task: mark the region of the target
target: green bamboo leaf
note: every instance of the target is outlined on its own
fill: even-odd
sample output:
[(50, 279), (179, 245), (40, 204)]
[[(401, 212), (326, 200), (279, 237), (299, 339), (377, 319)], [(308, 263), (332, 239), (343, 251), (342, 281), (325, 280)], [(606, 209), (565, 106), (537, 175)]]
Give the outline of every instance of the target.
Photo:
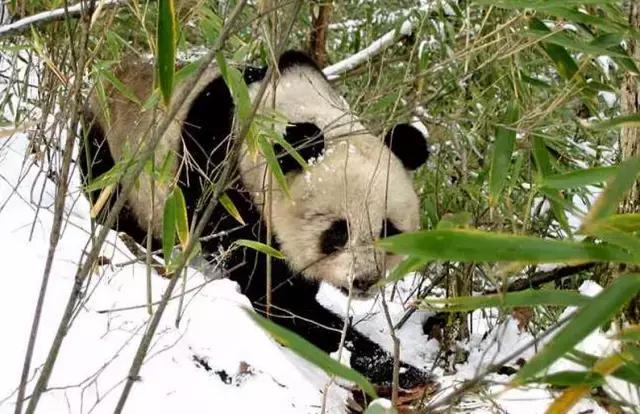
[(617, 336), (617, 339), (627, 342), (631, 342), (640, 343), (640, 325), (633, 325), (623, 329)]
[(401, 234), (378, 241), (379, 246), (389, 251), (399, 254), (405, 254), (432, 260), (447, 260), (469, 262), (517, 262), (534, 263), (587, 262), (591, 261), (600, 262), (616, 262), (639, 263), (635, 256), (613, 246), (583, 242), (574, 242), (515, 235), (486, 232), (475, 230), (457, 229), (455, 230), (435, 230)]
[(121, 81), (108, 69), (104, 68), (98, 70), (99, 75), (105, 79), (124, 97), (139, 105), (142, 105), (142, 102), (138, 98), (132, 89)]
[(225, 192), (220, 196), (219, 201), (220, 203), (231, 216), (242, 225), (246, 225), (246, 223), (243, 219), (240, 213), (233, 202)]
[(459, 212), (454, 214), (449, 213), (444, 215), (437, 224), (436, 229), (441, 230), (451, 229), (458, 228), (464, 228), (469, 227), (473, 220), (472, 215), (468, 212)]
[(241, 72), (233, 66), (229, 66), (223, 54), (220, 52), (216, 54), (216, 59), (220, 73), (231, 93), (236, 107), (236, 114), (241, 122), (245, 122), (250, 118), (252, 105), (248, 89)]
[(531, 383), (540, 383), (547, 384), (552, 386), (565, 387), (580, 385), (588, 385), (592, 387), (597, 387), (603, 385), (606, 379), (601, 374), (589, 371), (562, 371), (544, 376), (533, 378), (526, 382)]
[(524, 291), (501, 294), (496, 294), (477, 296), (473, 296), (442, 298), (429, 298), (425, 299), (420, 303), (420, 307), (424, 309), (437, 309), (438, 311), (453, 312), (464, 312), (481, 308), (493, 307), (508, 308), (523, 306), (538, 306), (542, 305), (553, 306), (583, 306), (589, 302), (591, 298), (581, 295), (578, 291), (556, 290), (534, 290), (530, 289)]
[(598, 130), (606, 130), (616, 128), (622, 128), (627, 127), (627, 128), (640, 126), (640, 114), (632, 114), (612, 118), (604, 121), (599, 122), (595, 122), (588, 125), (591, 128)]
[(423, 259), (418, 257), (408, 257), (396, 266), (392, 271), (389, 276), (382, 281), (382, 284), (388, 284), (396, 282), (403, 279), (407, 274), (414, 271), (427, 264), (428, 260)]
[[(640, 386), (640, 365), (628, 363), (617, 369), (612, 375), (615, 377), (633, 384)], [(564, 358), (570, 361), (581, 365), (590, 370), (592, 369), (594, 364), (599, 360), (599, 357), (574, 349), (564, 356)]]
[(177, 27), (174, 2), (173, 0), (159, 0), (158, 7), (157, 32), (157, 54), (156, 61), (158, 80), (164, 103), (168, 106), (173, 89), (175, 72), (175, 62), (177, 34), (176, 36)]
[(591, 300), (588, 307), (580, 308), (566, 326), (557, 333), (549, 343), (525, 365), (520, 369), (513, 382), (516, 386), (524, 383), (530, 378), (547, 368), (570, 351), (583, 339), (593, 331), (601, 326), (617, 313), (620, 309), (640, 291), (640, 274), (627, 274), (618, 276), (609, 286)]
[(368, 380), (361, 374), (354, 370), (343, 365), (329, 356), (321, 350), (298, 335), (257, 314), (252, 310), (246, 309), (247, 314), (262, 328), (275, 338), (279, 342), (294, 352), (301, 357), (328, 373), (350, 381), (356, 384), (364, 391), (372, 397), (377, 397), (375, 390)]
[(590, 42), (583, 42), (576, 39), (573, 35), (563, 31), (552, 32), (545, 26), (545, 30), (532, 29), (527, 31), (528, 34), (536, 38), (542, 38), (545, 45), (545, 51), (547, 46), (552, 44), (563, 48), (570, 49), (590, 55), (595, 56), (605, 55), (614, 58), (628, 59), (629, 57), (623, 49), (618, 49), (614, 44), (610, 44), (614, 37), (620, 40), (621, 36), (616, 34), (604, 35), (607, 37), (597, 38)]
[(474, 0), (474, 3), (481, 5), (493, 5), (497, 7), (511, 9), (532, 9), (544, 11), (548, 9), (553, 8), (594, 4), (599, 5), (610, 2), (613, 3), (613, 0), (539, 0)]
[(523, 81), (533, 86), (539, 87), (542, 88), (547, 89), (551, 88), (551, 84), (549, 84), (549, 83), (536, 78), (531, 77), (527, 75), (523, 72), (520, 72), (520, 76)]
[[(544, 139), (541, 135), (534, 134), (532, 138), (532, 153), (537, 169), (537, 175), (539, 181), (552, 174), (553, 169), (549, 152)], [(541, 188), (540, 191), (547, 196), (551, 204), (551, 208), (554, 215), (566, 233), (571, 236), (572, 231), (570, 227), (564, 210), (571, 204), (565, 201), (563, 203), (564, 198), (558, 190), (547, 188)]]
[(265, 135), (259, 134), (257, 137), (257, 142), (261, 153), (264, 157), (267, 164), (268, 169), (274, 176), (280, 187), (285, 193), (288, 196), (290, 196), (286, 179), (279, 164), (273, 147)]
[(635, 182), (640, 170), (640, 158), (633, 158), (620, 163), (616, 174), (596, 200), (593, 205), (582, 224), (583, 232), (591, 225), (609, 216), (615, 212), (625, 195)]
[(182, 190), (177, 185), (172, 192), (172, 197), (174, 198), (175, 212), (175, 222), (177, 235), (183, 249), (185, 249), (188, 243), (189, 239), (189, 230), (187, 212), (185, 199)]
[(490, 204), (495, 205), (500, 196), (507, 178), (507, 172), (511, 164), (511, 159), (515, 144), (516, 131), (512, 126), (517, 122), (519, 115), (517, 104), (510, 104), (503, 121), (504, 126), (500, 125), (496, 128), (496, 133), (489, 175), (489, 182)]
[[(540, 44), (543, 49), (554, 63), (559, 74), (567, 80), (571, 80), (578, 72), (578, 66), (575, 61), (567, 51), (565, 48), (557, 44), (549, 43), (546, 40)], [(542, 21), (534, 17), (529, 20), (529, 25), (531, 29), (539, 32), (544, 35), (549, 35), (551, 32)]]
[(236, 245), (247, 247), (255, 250), (270, 256), (280, 259), (284, 259), (285, 257), (283, 253), (276, 249), (270, 246), (260, 242), (252, 240), (243, 239), (239, 239), (234, 242), (235, 246)]
[(305, 169), (308, 167), (306, 162), (302, 156), (298, 152), (283, 136), (283, 135), (271, 129), (269, 129), (266, 131), (271, 138), (273, 142), (285, 149), (286, 152), (294, 158), (303, 169)]
[(175, 244), (176, 226), (176, 203), (175, 198), (170, 196), (165, 202), (163, 214), (163, 225), (162, 242), (164, 258), (166, 264), (169, 265), (171, 261), (173, 249)]
[(532, 153), (537, 170), (538, 176), (540, 179), (552, 174), (553, 173), (553, 169), (549, 152), (544, 139), (541, 135), (535, 134), (532, 137)]
[(610, 244), (619, 246), (625, 249), (631, 254), (638, 256), (640, 253), (640, 238), (632, 234), (625, 232), (619, 230), (601, 222), (598, 222), (585, 229), (589, 232), (585, 234), (594, 236)]
[(582, 9), (568, 7), (564, 4), (559, 7), (551, 7), (545, 9), (545, 13), (556, 17), (560, 17), (568, 21), (575, 23), (580, 23), (598, 28), (604, 31), (610, 31), (620, 34), (625, 33), (629, 33), (637, 38), (638, 34), (630, 28), (628, 24), (619, 23), (609, 18), (604, 17), (600, 15), (596, 16), (585, 13)]
[(540, 185), (548, 188), (557, 189), (567, 189), (580, 187), (605, 182), (616, 173), (618, 167), (614, 166), (608, 166), (606, 167), (597, 167), (569, 172), (570, 173), (547, 176), (541, 180)]
[(635, 232), (640, 231), (640, 213), (631, 213), (627, 214), (616, 214), (609, 216), (604, 219), (600, 220), (599, 223), (610, 228), (611, 228), (626, 232)]

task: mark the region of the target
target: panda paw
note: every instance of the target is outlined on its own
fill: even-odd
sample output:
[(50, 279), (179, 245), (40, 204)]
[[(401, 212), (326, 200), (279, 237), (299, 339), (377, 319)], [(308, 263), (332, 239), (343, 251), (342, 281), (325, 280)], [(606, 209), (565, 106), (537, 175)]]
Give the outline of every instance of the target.
[[(394, 362), (392, 356), (379, 349), (371, 353), (352, 353), (350, 363), (351, 367), (355, 369), (364, 375), (374, 384), (380, 386), (391, 386), (392, 383)], [(399, 387), (406, 390), (424, 386), (433, 382), (432, 376), (423, 370), (400, 361), (399, 370)]]

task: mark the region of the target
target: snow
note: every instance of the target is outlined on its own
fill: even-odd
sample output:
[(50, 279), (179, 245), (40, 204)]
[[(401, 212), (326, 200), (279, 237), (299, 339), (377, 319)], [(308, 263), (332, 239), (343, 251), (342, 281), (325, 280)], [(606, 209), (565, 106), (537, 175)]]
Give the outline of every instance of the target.
[[(126, 412), (172, 413), (178, 411), (197, 413), (212, 410), (224, 412), (319, 413), (324, 391), (330, 379), (326, 374), (278, 344), (251, 321), (246, 312), (250, 304), (231, 281), (210, 279), (190, 268), (188, 275), (186, 300), (180, 325), (176, 327), (177, 301), (171, 301), (126, 407)], [(111, 263), (96, 268), (75, 319), (64, 342), (50, 382), (50, 389), (42, 398), (39, 408), (41, 412), (112, 413), (136, 348), (149, 317), (145, 307), (146, 268), (140, 264), (123, 265), (131, 260), (131, 255), (113, 232), (101, 253)], [(0, 290), (0, 314), (11, 316), (3, 318), (3, 351), (0, 355), (0, 414), (13, 412), (15, 394), (48, 244), (54, 185), (40, 173), (40, 169), (26, 154), (28, 141), (23, 133), (5, 140), (0, 155), (0, 225), (3, 229), (0, 239), (4, 273), (10, 277), (10, 288)], [(465, 362), (455, 365), (455, 373), (447, 372), (435, 362), (439, 349), (438, 342), (423, 335), (422, 324), (431, 313), (415, 312), (397, 332), (401, 342), (401, 356), (404, 361), (431, 371), (442, 390), (429, 402), (436, 405), (467, 380), (486, 370), (497, 361), (516, 368), (518, 358), (529, 359), (548, 338), (514, 356), (513, 351), (535, 343), (533, 335), (518, 328), (517, 321), (495, 309), (472, 312), (470, 341), (457, 343), (457, 347), (469, 353)], [(79, 193), (77, 174), (73, 175), (65, 210), (70, 214), (56, 254), (30, 376), (33, 380), (43, 362), (69, 293), (82, 251), (88, 247), (89, 205)], [(508, 412), (544, 412), (557, 394), (551, 390), (535, 385), (513, 389), (507, 387), (509, 376), (490, 372), (484, 392), (467, 394), (455, 408), (461, 411), (487, 412), (499, 408)], [(391, 351), (389, 331), (379, 300), (353, 301), (350, 312), (356, 328)], [(415, 277), (408, 277), (396, 287), (395, 300), (388, 304), (394, 324), (406, 313), (414, 289)], [(594, 332), (577, 347), (595, 355), (607, 355), (618, 346), (607, 333)], [(344, 412), (349, 393), (343, 382), (337, 381), (327, 388), (327, 412)], [(346, 298), (331, 286), (325, 285), (320, 290), (318, 301), (341, 315), (347, 314)], [(619, 380), (608, 379), (608, 387), (629, 401), (638, 401), (638, 395)], [(598, 413), (605, 412), (591, 400), (584, 400), (572, 412), (588, 410)], [(153, 300), (158, 300), (167, 280), (153, 276)], [(579, 292), (592, 297), (602, 289), (593, 282), (585, 282)], [(583, 369), (568, 361), (560, 360), (550, 370)], [(42, 187), (44, 194), (39, 212), (34, 194), (39, 194)], [(37, 212), (33, 235), (28, 237)], [(343, 352), (343, 361), (348, 360), (348, 353)]]
[[(185, 300), (180, 325), (176, 327), (178, 300), (170, 302), (124, 412), (189, 413), (211, 412), (319, 413), (326, 389), (327, 413), (343, 413), (350, 392), (342, 381), (331, 382), (329, 376), (268, 337), (247, 315), (250, 303), (229, 280), (213, 280), (193, 269), (188, 270)], [(136, 349), (149, 318), (146, 309), (146, 267), (132, 262), (132, 255), (113, 232), (100, 253), (109, 263), (96, 267), (63, 344), (48, 387), (39, 404), (39, 413), (112, 413)], [(0, 290), (3, 340), (0, 355), (0, 414), (13, 412), (18, 384), (49, 243), (55, 186), (29, 153), (27, 134), (0, 138), (0, 250), (6, 287)], [(465, 360), (446, 370), (438, 364), (440, 345), (424, 334), (422, 325), (432, 313), (415, 311), (397, 332), (401, 345), (402, 360), (432, 372), (441, 389), (428, 403), (436, 406), (465, 382), (488, 370), (496, 361), (517, 369), (519, 358), (530, 359), (549, 339), (536, 340), (532, 333), (520, 329), (516, 320), (494, 308), (471, 313), (469, 340), (455, 344), (458, 349), (468, 354)], [(29, 393), (45, 359), (72, 286), (83, 251), (88, 250), (90, 224), (88, 203), (79, 191), (79, 178), (74, 170), (65, 204), (65, 225), (56, 251), (29, 379)], [(486, 387), (465, 395), (452, 412), (543, 413), (558, 394), (542, 385), (509, 388), (510, 376), (490, 372)], [(392, 342), (379, 298), (367, 301), (353, 300), (348, 310), (346, 298), (334, 288), (324, 284), (317, 298), (324, 306), (343, 316), (350, 315), (357, 329), (391, 352)], [(407, 313), (415, 290), (415, 276), (408, 277), (396, 286), (394, 300), (387, 304), (394, 324)], [(579, 344), (577, 348), (595, 355), (608, 355), (619, 347), (610, 332), (595, 331)], [(622, 399), (640, 405), (638, 393), (620, 380), (607, 378), (607, 390)], [(605, 413), (604, 409), (590, 400), (582, 400), (571, 412)], [(585, 369), (565, 359), (552, 365), (550, 372)], [(158, 300), (168, 281), (153, 274), (153, 299)], [(581, 294), (594, 297), (602, 288), (589, 280), (580, 287)], [(5, 118), (13, 119), (16, 105), (5, 106)], [(568, 215), (573, 228), (577, 228), (582, 217)], [(376, 405), (388, 410), (389, 400), (376, 400)], [(588, 206), (575, 198), (573, 203), (585, 212)], [(344, 349), (340, 360), (348, 363), (349, 353)], [(593, 198), (602, 189), (589, 187)], [(568, 308), (561, 315), (560, 320), (576, 309)], [(526, 349), (515, 356), (514, 350)]]
[[(201, 412), (206, 407), (224, 412), (298, 413), (318, 411), (328, 376), (278, 344), (252, 322), (245, 310), (251, 305), (246, 298), (238, 293), (236, 283), (225, 280), (208, 280), (200, 273), (189, 270), (187, 289), (198, 288), (186, 295), (184, 314), (178, 328), (173, 324), (178, 311), (175, 299), (168, 307), (141, 373), (126, 406), (126, 412)], [(140, 264), (119, 266), (132, 258), (129, 252), (112, 233), (102, 252), (112, 264), (97, 268), (72, 326), (64, 342), (50, 382), (51, 391), (44, 394), (39, 406), (41, 412), (102, 413), (112, 412), (141, 335), (149, 318), (144, 307), (146, 291), (145, 267)], [(26, 135), (14, 136), (0, 153), (0, 202), (3, 207), (0, 218), (3, 231), (0, 241), (5, 275), (11, 275), (11, 289), (0, 289), (0, 314), (12, 316), (3, 320), (3, 330), (11, 334), (4, 338), (0, 362), (0, 413), (13, 412), (15, 394), (48, 246), (49, 231), (53, 216), (51, 207), (40, 209), (31, 241), (29, 235), (36, 208), (30, 197), (32, 184), (44, 185), (45, 203), (50, 207), (54, 186), (49, 180), (38, 179), (39, 168), (35, 166), (21, 168), (28, 143)], [(31, 379), (44, 360), (71, 288), (81, 252), (86, 248), (89, 227), (89, 205), (78, 193), (78, 180), (75, 174), (71, 186), (74, 190), (66, 200), (67, 208), (73, 211), (57, 250), (32, 365)], [(329, 389), (328, 412), (342, 412), (347, 390), (333, 385)], [(167, 281), (155, 275), (153, 281), (154, 300), (158, 301)], [(14, 194), (10, 184), (20, 182)]]

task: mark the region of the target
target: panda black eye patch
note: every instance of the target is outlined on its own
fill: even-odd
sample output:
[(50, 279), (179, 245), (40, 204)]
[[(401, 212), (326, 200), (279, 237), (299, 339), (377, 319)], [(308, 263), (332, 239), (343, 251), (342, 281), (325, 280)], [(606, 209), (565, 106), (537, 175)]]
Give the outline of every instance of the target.
[(394, 236), (402, 233), (402, 231), (397, 228), (389, 219), (384, 219), (380, 235), (381, 238)]
[(331, 254), (343, 248), (347, 244), (348, 238), (348, 228), (346, 220), (342, 219), (331, 222), (331, 226), (321, 234), (320, 241), (320, 249), (323, 254)]

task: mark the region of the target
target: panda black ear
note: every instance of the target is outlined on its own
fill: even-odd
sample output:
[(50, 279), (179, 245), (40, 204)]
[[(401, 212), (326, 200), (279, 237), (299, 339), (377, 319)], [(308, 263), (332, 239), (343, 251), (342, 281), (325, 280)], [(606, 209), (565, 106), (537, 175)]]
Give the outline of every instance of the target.
[(413, 126), (405, 123), (401, 123), (391, 128), (385, 137), (384, 142), (389, 148), (400, 160), (408, 170), (415, 170), (426, 162), (429, 156), (429, 151), (427, 141), (423, 133)]
[[(283, 137), (300, 155), (306, 161), (317, 157), (323, 153), (325, 146), (323, 133), (314, 123), (292, 123), (287, 126)], [(302, 171), (302, 167), (294, 157), (279, 144), (275, 144), (274, 149), (283, 173), (285, 174), (292, 171)]]

